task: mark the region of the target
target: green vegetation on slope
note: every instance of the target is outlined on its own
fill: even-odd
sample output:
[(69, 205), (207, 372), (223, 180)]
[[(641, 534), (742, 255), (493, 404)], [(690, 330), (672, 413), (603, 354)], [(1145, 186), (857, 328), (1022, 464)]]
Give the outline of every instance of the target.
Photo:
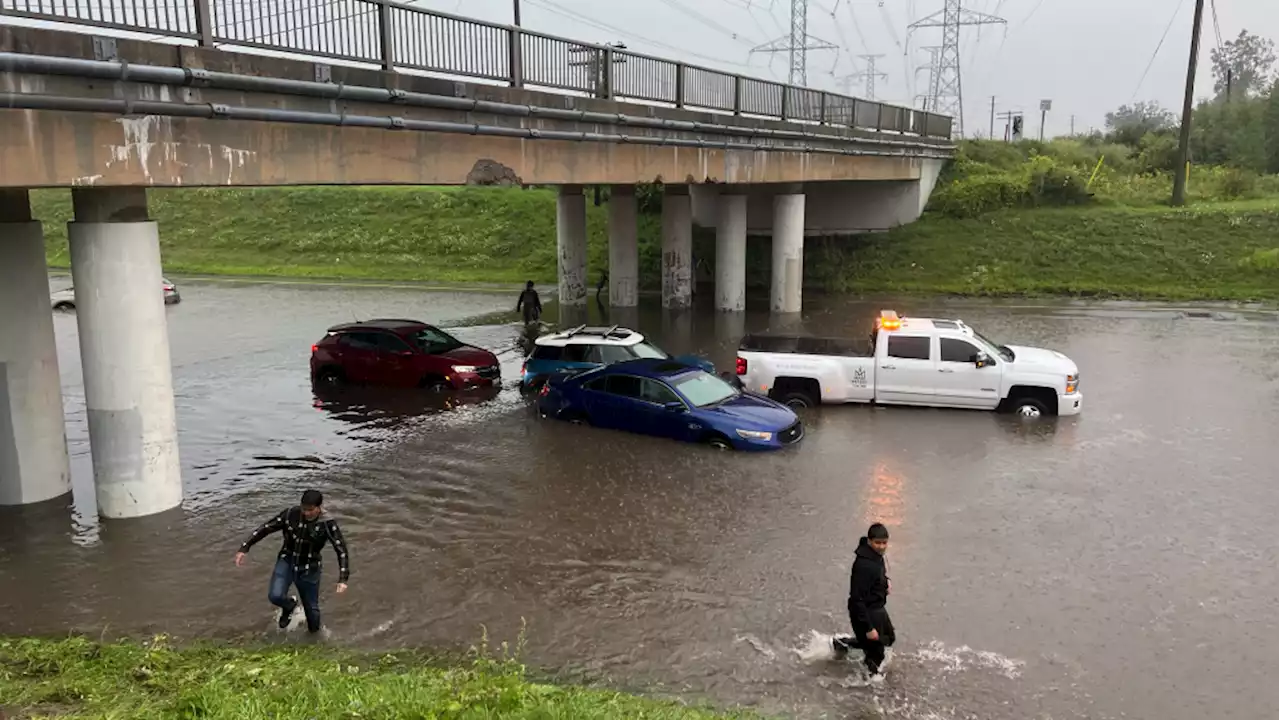
[(889, 291), (956, 293), (966, 295), (1057, 295), (1140, 298), (1254, 300), (1277, 298), (1277, 202), (1273, 200), (1198, 205), (1177, 209), (1165, 207), (1112, 207), (1012, 210), (965, 219), (931, 216), (888, 233), (851, 238), (814, 240), (806, 244), (806, 274), (829, 290), (874, 292)]
[(308, 720), (312, 718), (410, 719), (527, 718), (554, 720), (602, 719), (707, 720), (732, 716), (604, 690), (553, 686), (531, 682), (517, 661), (476, 655), (468, 665), (436, 665), (408, 653), (370, 657), (322, 647), (255, 649), (207, 646), (171, 648), (162, 637), (148, 643), (99, 643), (81, 639), (51, 640), (0, 638), (0, 716), (15, 718), (173, 719), (242, 720), (249, 718)]
[[(555, 196), (551, 191), (497, 188), (377, 187), (309, 187), (301, 188), (161, 189), (149, 192), (149, 213), (160, 225), (162, 251), (166, 272), (357, 279), (520, 282), (530, 278), (543, 283), (556, 281)], [(35, 215), (45, 223), (49, 264), (56, 267), (70, 266), (64, 226), (71, 216), (70, 192), (49, 190), (32, 193)], [(607, 266), (606, 208), (589, 208), (593, 268)], [(645, 215), (640, 220), (644, 237), (657, 236), (657, 219)], [(641, 258), (656, 269), (657, 255)]]
[[(902, 291), (988, 295), (1059, 294), (1119, 297), (1246, 300), (1276, 298), (1277, 203), (1273, 200), (1198, 204), (1187, 208), (1106, 206), (1004, 210), (963, 218), (930, 211), (918, 222), (888, 232), (849, 238), (810, 238), (805, 247), (807, 288), (859, 292)], [(303, 188), (154, 190), (150, 193), (152, 216), (159, 222), (166, 272), (355, 279), (476, 282), (556, 282), (555, 195), (550, 190), (498, 188)], [(69, 192), (41, 191), (32, 194), (37, 216), (45, 222), (50, 265), (68, 266), (65, 223), (70, 213)], [(654, 289), (659, 283), (660, 246), (658, 217), (640, 215), (641, 284)], [(606, 212), (588, 203), (590, 283), (607, 267)], [(768, 286), (769, 238), (750, 238), (748, 248), (748, 281), (755, 287)], [(714, 267), (714, 233), (699, 230), (695, 237), (694, 255)]]

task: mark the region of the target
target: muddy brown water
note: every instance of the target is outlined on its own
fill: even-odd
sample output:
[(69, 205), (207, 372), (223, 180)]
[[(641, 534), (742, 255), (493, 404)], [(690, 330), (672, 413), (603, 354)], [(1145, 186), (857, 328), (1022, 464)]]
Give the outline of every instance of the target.
[[(404, 646), (466, 647), (486, 631), (496, 641), (513, 640), (526, 624), (525, 660), (560, 677), (801, 717), (976, 718), (1257, 718), (1277, 716), (1277, 334), (1275, 313), (1133, 304), (1030, 304), (916, 300), (892, 304), (907, 314), (961, 316), (992, 338), (1062, 350), (1080, 365), (1087, 407), (1079, 418), (1029, 423), (980, 412), (832, 406), (805, 413), (808, 435), (800, 446), (770, 455), (721, 454), (693, 446), (540, 420), (514, 389), (442, 405), (414, 393), (363, 391), (316, 397), (307, 380), (308, 349), (330, 323), (374, 315), (415, 317), (446, 326), (468, 341), (501, 351), (505, 379), (515, 379), (520, 363), (513, 294), (188, 281), (181, 284), (185, 301), (168, 309), (186, 499), (183, 509), (136, 522), (95, 521), (74, 314), (55, 316), (76, 488), (71, 501), (0, 512), (0, 634), (174, 634), (182, 637), (269, 638), (273, 616), (264, 599), (274, 540), (256, 547), (246, 568), (233, 568), (231, 556), (247, 531), (312, 485), (323, 489), (354, 553), (351, 591), (337, 598), (330, 554), (323, 603), (332, 643), (380, 650)], [(862, 688), (852, 666), (807, 658), (808, 646), (844, 629), (848, 565), (859, 534), (874, 519), (891, 526), (892, 611), (900, 639), (887, 684)], [(646, 307), (631, 319), (673, 352), (699, 351), (728, 368), (741, 332), (770, 325), (767, 314), (726, 319), (700, 309), (676, 319)], [(862, 334), (880, 302), (811, 298), (805, 317), (787, 323), (820, 334)]]

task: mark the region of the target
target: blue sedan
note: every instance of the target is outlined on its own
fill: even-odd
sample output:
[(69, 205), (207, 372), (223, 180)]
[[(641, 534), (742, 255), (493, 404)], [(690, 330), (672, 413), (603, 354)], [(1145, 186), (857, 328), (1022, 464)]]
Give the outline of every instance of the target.
[(553, 376), (539, 393), (539, 411), (543, 416), (608, 428), (705, 444), (722, 449), (757, 450), (777, 449), (798, 442), (803, 436), (802, 425), (792, 410), (764, 397), (742, 393), (718, 377), (700, 369), (667, 359), (643, 359), (618, 363), (570, 376)]

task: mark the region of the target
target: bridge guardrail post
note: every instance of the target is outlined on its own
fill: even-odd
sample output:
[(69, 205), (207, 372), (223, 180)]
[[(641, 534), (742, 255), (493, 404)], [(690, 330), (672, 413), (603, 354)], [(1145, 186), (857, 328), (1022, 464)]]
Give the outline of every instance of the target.
[(675, 63), (676, 77), (675, 102), (677, 108), (685, 108), (686, 71), (686, 67), (684, 63)]
[(827, 98), (828, 94), (822, 91), (819, 95), (819, 124), (823, 125), (827, 124), (826, 119)]
[(614, 58), (613, 49), (607, 45), (596, 51), (599, 58), (599, 84), (597, 88), (597, 97), (604, 99), (612, 99), (614, 84)]
[(195, 0), (194, 5), (196, 30), (199, 37), (198, 43), (200, 47), (214, 47), (214, 25), (211, 8), (210, 0)]
[(740, 75), (734, 75), (733, 103), (733, 114), (737, 116), (742, 114), (742, 95), (743, 77)]
[(395, 63), (393, 41), (394, 33), (392, 32), (391, 5), (388, 0), (377, 0), (378, 7), (377, 12), (379, 31), (382, 69), (386, 71), (394, 71)]
[(785, 121), (788, 118), (789, 112), (790, 97), (789, 86), (783, 84), (782, 88), (781, 109), (780, 119)]
[(508, 27), (508, 83), (510, 87), (517, 88), (523, 87), (523, 74), (522, 33), (518, 26)]

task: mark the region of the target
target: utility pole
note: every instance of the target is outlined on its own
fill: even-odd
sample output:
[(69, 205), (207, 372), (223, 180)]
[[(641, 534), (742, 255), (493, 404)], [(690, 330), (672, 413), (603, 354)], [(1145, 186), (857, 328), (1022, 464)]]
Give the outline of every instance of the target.
[(866, 54), (857, 56), (866, 61), (866, 69), (849, 75), (843, 79), (850, 80), (865, 79), (865, 84), (864, 93), (867, 100), (876, 100), (876, 78), (887, 79), (888, 75), (883, 72), (877, 72), (876, 67), (876, 62), (877, 58), (883, 57), (883, 54)]
[(1074, 114), (1070, 116), (1070, 134), (1073, 138), (1075, 136), (1074, 125), (1074, 121), (1075, 117)]
[(802, 87), (807, 84), (807, 52), (813, 50), (828, 50), (839, 49), (836, 45), (812, 36), (807, 33), (808, 0), (790, 0), (791, 14), (790, 32), (788, 36), (781, 37), (752, 48), (750, 52), (776, 53), (787, 52), (789, 60), (789, 70), (788, 81), (790, 85)]
[(1188, 163), (1189, 144), (1193, 104), (1194, 82), (1204, 4), (1204, 0), (1196, 0), (1192, 31), (1179, 142), (1172, 197), (1172, 205), (1180, 206), (1185, 204), (1185, 198)]
[(521, 27), (520, 0), (513, 0), (513, 25), (517, 27)]
[(991, 96), (990, 111), (990, 118), (989, 139), (994, 140), (995, 107), (996, 101), (996, 96)]
[(1040, 104), (1041, 118), (1039, 134), (1039, 139), (1042, 143), (1044, 139), (1044, 130), (1046, 114), (1051, 108), (1052, 101), (1048, 99), (1041, 99)]
[(911, 32), (920, 28), (937, 27), (942, 29), (942, 48), (931, 101), (936, 112), (952, 115), (954, 136), (963, 137), (963, 108), (959, 44), (961, 26), (974, 26), (997, 24), (1007, 25), (1007, 21), (997, 16), (964, 9), (961, 0), (945, 0), (944, 9), (908, 25), (908, 39)]

